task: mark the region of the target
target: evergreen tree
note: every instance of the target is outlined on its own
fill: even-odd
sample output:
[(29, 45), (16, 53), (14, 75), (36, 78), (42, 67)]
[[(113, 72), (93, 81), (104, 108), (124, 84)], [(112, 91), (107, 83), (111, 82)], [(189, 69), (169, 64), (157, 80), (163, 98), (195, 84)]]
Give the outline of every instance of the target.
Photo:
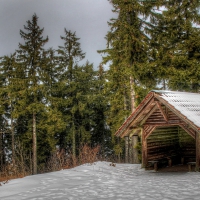
[[(103, 58), (103, 62), (105, 63), (109, 61), (111, 62), (107, 77), (108, 81), (107, 85), (108, 93), (108, 100), (110, 104), (110, 109), (108, 113), (108, 123), (113, 134), (114, 134), (130, 113), (150, 89), (156, 85), (156, 78), (153, 74), (155, 69), (149, 65), (149, 59), (150, 39), (145, 30), (150, 26), (147, 19), (150, 15), (153, 19), (156, 17), (152, 11), (152, 5), (148, 3), (142, 3), (136, 0), (128, 0), (124, 1), (118, 0), (109, 1), (114, 5), (114, 10), (118, 15), (117, 19), (113, 19), (108, 23), (111, 29), (106, 36), (107, 42), (107, 49), (99, 52), (107, 54)], [(116, 138), (113, 137), (113, 142), (117, 144)], [(122, 151), (117, 147), (119, 153)]]
[(15, 121), (13, 117), (13, 112), (15, 101), (14, 87), (15, 71), (16, 65), (15, 58), (15, 54), (11, 54), (13, 55), (2, 57), (0, 63), (1, 82), (0, 85), (0, 96), (1, 112), (0, 110), (1, 116), (1, 126), (3, 129), (2, 133), (6, 134), (1, 138), (1, 144), (5, 143), (2, 141), (6, 141), (5, 144), (6, 144), (5, 148), (12, 154), (6, 154), (12, 157), (6, 159), (12, 160), (13, 164), (15, 163)]
[(32, 132), (33, 152), (33, 174), (37, 173), (37, 124), (39, 120), (39, 116), (45, 109), (45, 98), (46, 100), (45, 91), (46, 91), (43, 84), (44, 78), (44, 74), (47, 69), (46, 60), (44, 55), (45, 49), (44, 51), (44, 46), (48, 41), (48, 37), (43, 38), (42, 34), (44, 29), (40, 29), (38, 22), (38, 18), (36, 14), (33, 14), (31, 22), (29, 19), (26, 26), (24, 26), (25, 31), (20, 30), (20, 35), (24, 40), (24, 44), (19, 43), (19, 50), (17, 50), (17, 60), (19, 64), (19, 71), (23, 69), (23, 76), (20, 75), (19, 78), (24, 83), (24, 87), (20, 89), (21, 97), (19, 97), (18, 102), (17, 113), (18, 117), (21, 116), (25, 116), (29, 119), (28, 124), (28, 133)]
[(164, 81), (164, 89), (168, 88), (175, 90), (189, 91), (198, 92), (200, 85), (199, 79), (200, 80), (199, 52), (200, 42), (199, 44), (200, 30), (198, 27), (200, 21), (199, 10), (199, 5), (200, 5), (198, 0), (192, 1), (187, 0), (175, 1), (169, 0), (171, 1), (161, 1), (161, 5), (165, 8), (160, 15), (158, 22), (154, 28), (151, 35), (152, 39), (152, 57), (158, 70), (157, 74), (159, 79)]
[(76, 89), (76, 83), (74, 80), (74, 68), (78, 63), (80, 61), (85, 58), (85, 53), (82, 53), (81, 47), (75, 32), (73, 34), (72, 32), (65, 29), (64, 28), (65, 35), (60, 37), (64, 42), (64, 46), (59, 46), (58, 51), (57, 49), (59, 65), (63, 72), (62, 76), (60, 80), (62, 84), (62, 88), (65, 89), (63, 97), (65, 100), (63, 103), (65, 104), (65, 108), (62, 111), (63, 115), (65, 115), (68, 117), (64, 117), (68, 120), (69, 123), (67, 128), (69, 132), (65, 134), (61, 137), (65, 137), (64, 135), (70, 135), (70, 137), (72, 141), (72, 152), (75, 158), (76, 156), (76, 123), (75, 114), (74, 103), (73, 99), (75, 94), (74, 93), (74, 89)]
[(99, 145), (101, 148), (101, 152), (102, 156), (106, 157), (113, 153), (112, 150), (111, 137), (111, 133), (108, 125), (107, 124), (107, 119), (106, 112), (108, 111), (109, 107), (107, 100), (105, 91), (106, 79), (106, 73), (103, 67), (100, 63), (98, 71), (95, 72), (95, 80), (93, 86), (93, 95), (92, 93), (93, 101), (89, 104), (92, 108), (93, 112), (91, 116), (92, 125), (91, 134), (91, 143), (94, 147), (95, 146)]

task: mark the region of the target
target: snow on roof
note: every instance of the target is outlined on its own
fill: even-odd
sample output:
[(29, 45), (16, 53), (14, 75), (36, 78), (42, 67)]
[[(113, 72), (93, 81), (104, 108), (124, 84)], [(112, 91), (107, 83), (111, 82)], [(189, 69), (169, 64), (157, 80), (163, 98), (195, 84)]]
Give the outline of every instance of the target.
[(155, 90), (152, 92), (159, 93), (160, 97), (167, 101), (170, 104), (176, 109), (181, 112), (181, 114), (188, 118), (191, 121), (197, 126), (200, 127), (200, 95), (199, 93), (195, 93), (181, 92), (169, 91)]

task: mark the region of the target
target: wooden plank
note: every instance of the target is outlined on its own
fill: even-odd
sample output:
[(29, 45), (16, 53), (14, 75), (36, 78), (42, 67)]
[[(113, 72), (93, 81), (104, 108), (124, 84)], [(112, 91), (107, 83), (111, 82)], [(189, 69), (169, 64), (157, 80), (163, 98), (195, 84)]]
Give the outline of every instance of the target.
[(152, 121), (151, 122), (147, 122), (143, 125), (147, 126), (145, 125), (150, 126), (150, 125), (153, 126), (165, 126), (163, 127), (172, 126), (177, 126), (183, 124), (184, 126), (184, 123), (170, 122), (169, 121), (167, 122), (157, 121), (159, 122)]

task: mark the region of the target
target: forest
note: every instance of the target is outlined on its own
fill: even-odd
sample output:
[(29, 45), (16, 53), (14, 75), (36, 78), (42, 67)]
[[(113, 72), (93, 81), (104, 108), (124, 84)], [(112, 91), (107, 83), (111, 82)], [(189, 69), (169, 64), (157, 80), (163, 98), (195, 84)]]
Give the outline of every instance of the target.
[[(108, 45), (102, 50), (97, 50), (102, 56), (102, 61), (99, 65), (98, 69), (94, 69), (93, 64), (88, 61), (84, 64), (80, 64), (86, 55), (82, 50), (77, 34), (65, 28), (63, 34), (60, 38), (64, 44), (55, 48), (46, 49), (44, 45), (48, 43), (49, 38), (43, 34), (44, 28), (38, 25), (39, 16), (33, 14), (32, 19), (27, 21), (20, 33), (23, 42), (18, 45), (17, 50), (9, 55), (0, 55), (0, 169), (15, 172), (22, 175), (34, 174), (61, 169), (70, 161), (74, 166), (82, 162), (84, 156), (90, 158), (86, 153), (83, 157), (83, 151), (89, 151), (100, 159), (109, 159), (114, 161), (123, 162), (124, 158), (124, 141), (113, 136), (124, 121), (141, 101), (150, 90), (155, 89), (196, 92), (200, 92), (200, 15), (199, 10), (200, 4), (199, 0), (163, 0), (149, 1), (127, 0), (109, 0), (117, 17), (108, 22), (109, 30), (105, 37)], [(104, 71), (104, 65), (109, 62), (109, 69)]]

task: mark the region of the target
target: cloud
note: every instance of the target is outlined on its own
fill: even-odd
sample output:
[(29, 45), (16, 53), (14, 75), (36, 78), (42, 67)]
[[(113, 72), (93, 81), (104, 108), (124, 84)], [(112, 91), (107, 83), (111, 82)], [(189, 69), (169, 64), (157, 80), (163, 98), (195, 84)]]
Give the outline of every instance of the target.
[(76, 32), (76, 36), (80, 38), (81, 47), (84, 53), (86, 51), (86, 59), (97, 67), (101, 61), (101, 56), (95, 51), (106, 48), (106, 42), (104, 38), (109, 28), (107, 23), (114, 15), (112, 12), (112, 7), (108, 0), (1, 0), (0, 3), (0, 56), (7, 55), (14, 52), (18, 47), (18, 43), (22, 41), (19, 34), (19, 30), (25, 25), (27, 20), (31, 20), (33, 14), (36, 13), (39, 18), (39, 23), (40, 27), (44, 27), (44, 38), (47, 34), (49, 37), (48, 47), (57, 48), (58, 45), (62, 45), (62, 41), (60, 39), (60, 35), (64, 35), (64, 28)]

